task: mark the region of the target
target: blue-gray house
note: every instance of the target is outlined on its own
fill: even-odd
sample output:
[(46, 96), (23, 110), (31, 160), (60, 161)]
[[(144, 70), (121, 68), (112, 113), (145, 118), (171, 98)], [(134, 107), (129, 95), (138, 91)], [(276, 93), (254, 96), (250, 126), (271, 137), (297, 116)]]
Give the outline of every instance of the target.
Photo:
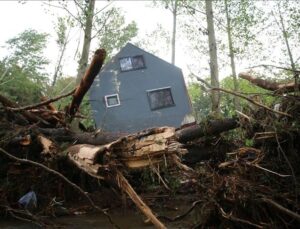
[(179, 127), (184, 124), (194, 121), (192, 114), (192, 109), (181, 69), (143, 50), (129, 43), (104, 66), (96, 78), (90, 90), (90, 100), (96, 125), (100, 129), (111, 132), (122, 132), (131, 133), (152, 127), (165, 126)]

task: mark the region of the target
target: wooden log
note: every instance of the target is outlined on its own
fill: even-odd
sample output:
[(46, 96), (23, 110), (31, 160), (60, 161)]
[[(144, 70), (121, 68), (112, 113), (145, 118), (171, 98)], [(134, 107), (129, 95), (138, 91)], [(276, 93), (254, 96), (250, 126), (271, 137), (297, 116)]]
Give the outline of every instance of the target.
[(95, 53), (91, 63), (80, 83), (80, 84), (76, 89), (75, 93), (73, 95), (73, 99), (70, 105), (67, 109), (67, 113), (71, 118), (75, 115), (78, 110), (84, 96), (92, 84), (95, 78), (99, 72), (104, 62), (104, 60), (106, 56), (106, 51), (103, 49), (98, 49)]
[(238, 120), (234, 118), (230, 118), (232, 119), (214, 120), (210, 121), (206, 123), (204, 123), (189, 127), (176, 131), (175, 136), (179, 142), (183, 143), (202, 137), (207, 135), (208, 136), (215, 135), (223, 132), (226, 131), (237, 128), (239, 125)]
[[(284, 83), (279, 83), (266, 80), (258, 78), (247, 73), (239, 73), (239, 77), (248, 81), (255, 85), (264, 89), (272, 91), (276, 91), (277, 93), (294, 92), (295, 90), (295, 84), (294, 82)], [(300, 83), (298, 86), (299, 90), (300, 88)]]
[(150, 209), (137, 194), (127, 180), (120, 171), (117, 171), (116, 174), (116, 179), (117, 183), (121, 190), (122, 190), (128, 194), (128, 195), (131, 199), (142, 212), (153, 224), (156, 228), (164, 229), (167, 227), (161, 222), (160, 222)]

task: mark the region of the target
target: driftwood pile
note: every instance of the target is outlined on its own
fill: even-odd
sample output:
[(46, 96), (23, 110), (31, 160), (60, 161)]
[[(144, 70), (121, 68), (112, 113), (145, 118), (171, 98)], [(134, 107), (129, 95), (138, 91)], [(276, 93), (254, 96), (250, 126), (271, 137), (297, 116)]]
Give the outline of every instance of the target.
[[(42, 103), (21, 107), (0, 94), (0, 168), (0, 211), (7, 212), (13, 217), (21, 220), (33, 222), (41, 226), (47, 226), (51, 222), (42, 220), (38, 215), (54, 215), (53, 198), (70, 199), (77, 198), (78, 193), (89, 203), (92, 208), (105, 214), (113, 226), (118, 227), (107, 212), (96, 205), (90, 194), (85, 191), (93, 192), (97, 188), (93, 185), (86, 186), (83, 181), (87, 179), (93, 184), (100, 180), (105, 181), (125, 192), (143, 214), (158, 228), (172, 227), (173, 223), (184, 218), (192, 217), (190, 213), (198, 214), (197, 220), (191, 218), (185, 226), (198, 228), (214, 226), (229, 227), (245, 227), (271, 228), (283, 226), (296, 227), (299, 223), (299, 168), (299, 126), (300, 108), (298, 96), (289, 94), (282, 97), (282, 93), (293, 92), (298, 88), (288, 84), (275, 87), (276, 95), (280, 97), (280, 106), (275, 109), (271, 108), (238, 93), (216, 88), (212, 89), (227, 92), (248, 100), (258, 107), (239, 112), (239, 118), (212, 120), (192, 126), (179, 129), (168, 127), (153, 128), (129, 135), (114, 133), (80, 133), (70, 130), (69, 124), (76, 117), (82, 99), (102, 66), (105, 56), (105, 50), (97, 50), (91, 64), (79, 86), (71, 92), (53, 99), (43, 99)], [(160, 171), (160, 167), (173, 171), (180, 184), (186, 184), (181, 177), (192, 182), (193, 185), (185, 188), (179, 188), (183, 193), (192, 191), (194, 201), (186, 212), (173, 217), (155, 214), (137, 193), (130, 183), (129, 175), (134, 171), (149, 170), (156, 176), (163, 187), (160, 192), (172, 192), (170, 184)], [(29, 189), (36, 190), (40, 197), (39, 214), (34, 214), (27, 210), (20, 209), (15, 203), (20, 196)], [(219, 133), (240, 127), (235, 134), (242, 134), (252, 143), (247, 145), (234, 139), (228, 140)], [(62, 98), (73, 95), (72, 103), (63, 112), (57, 111), (52, 103)], [(242, 73), (240, 76), (266, 89), (274, 89), (265, 85), (269, 83)]]

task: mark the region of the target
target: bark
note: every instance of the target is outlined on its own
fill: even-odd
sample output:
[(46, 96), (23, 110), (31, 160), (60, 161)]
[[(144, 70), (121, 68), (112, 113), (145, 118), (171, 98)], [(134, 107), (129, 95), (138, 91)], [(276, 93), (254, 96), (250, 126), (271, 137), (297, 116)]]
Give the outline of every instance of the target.
[[(36, 131), (52, 138), (59, 142), (65, 142), (63, 141), (71, 142), (75, 142), (79, 144), (102, 145), (110, 143), (129, 135), (125, 133), (111, 133), (107, 132), (91, 133), (76, 133), (64, 128), (35, 128)], [(230, 130), (238, 127), (239, 125), (236, 119), (231, 118), (233, 119), (213, 120), (207, 123), (202, 123), (192, 126), (186, 127), (182, 129), (175, 131), (174, 136), (180, 143), (184, 143), (201, 137), (206, 136), (216, 135), (222, 132)], [(166, 139), (170, 136), (165, 136)], [(157, 130), (160, 128), (156, 128)]]
[(182, 143), (196, 139), (205, 136), (209, 136), (218, 134), (223, 132), (226, 131), (237, 128), (239, 125), (238, 120), (233, 118), (231, 119), (218, 120), (210, 121), (206, 124), (204, 123), (200, 124), (186, 128), (176, 131), (175, 135), (178, 141)]
[[(214, 22), (212, 5), (212, 1), (210, 0), (206, 0), (205, 3), (206, 11), (207, 23), (208, 37), (209, 47), (210, 63), (211, 79), (211, 83), (212, 87), (219, 87), (219, 79), (218, 66), (217, 51), (215, 33), (214, 26)], [(220, 101), (220, 93), (216, 91), (212, 91), (212, 111), (216, 113), (217, 115), (220, 111), (219, 103)]]
[(106, 56), (106, 51), (103, 49), (98, 49), (95, 53), (95, 54), (89, 68), (86, 72), (75, 92), (73, 96), (73, 99), (68, 109), (67, 108), (67, 113), (71, 118), (75, 115), (78, 110), (84, 96), (92, 84), (95, 78), (99, 72), (103, 64), (104, 60)]
[(94, 17), (95, 3), (96, 0), (90, 0), (88, 4), (88, 8), (86, 12), (85, 13), (86, 18), (84, 28), (84, 39), (82, 51), (80, 60), (79, 61), (79, 66), (76, 81), (76, 82), (78, 85), (80, 81), (84, 74), (87, 67), (89, 54), (90, 46), (92, 37), (93, 17)]
[(61, 51), (57, 65), (55, 69), (55, 70), (52, 83), (51, 85), (52, 89), (55, 85), (58, 77), (58, 73), (60, 72), (62, 65), (63, 56), (64, 56), (66, 48), (68, 41), (68, 39), (70, 34), (70, 30), (69, 29), (68, 33), (67, 37), (66, 37), (62, 47), (61, 50)]
[[(226, 13), (227, 27), (226, 25), (228, 39), (229, 49), (229, 55), (230, 57), (232, 74), (234, 87), (234, 91), (238, 92), (238, 83), (237, 79), (235, 63), (234, 56), (234, 51), (232, 37), (231, 22), (228, 9), (228, 0), (225, 0), (225, 9)], [(234, 97), (234, 102), (235, 108), (236, 110), (240, 110), (240, 106), (238, 97)]]
[[(279, 83), (266, 80), (258, 78), (254, 76), (252, 76), (247, 73), (240, 73), (239, 76), (241, 78), (247, 80), (253, 84), (267, 90), (274, 91), (276, 91), (276, 93), (281, 93), (294, 92), (295, 90), (295, 84), (294, 82), (286, 83)], [(300, 89), (300, 85), (298, 83), (297, 88), (298, 86), (298, 90)]]
[[(288, 34), (285, 27), (283, 18), (281, 12), (279, 4), (278, 5), (279, 16), (280, 18), (281, 28), (285, 42), (287, 49), (288, 54), (290, 61), (291, 67), (294, 72), (296, 72), (296, 68), (292, 53), (290, 47), (290, 46), (288, 38)], [(295, 91), (299, 91), (298, 86), (297, 88), (298, 82), (299, 74), (295, 73), (294, 78), (295, 76)]]

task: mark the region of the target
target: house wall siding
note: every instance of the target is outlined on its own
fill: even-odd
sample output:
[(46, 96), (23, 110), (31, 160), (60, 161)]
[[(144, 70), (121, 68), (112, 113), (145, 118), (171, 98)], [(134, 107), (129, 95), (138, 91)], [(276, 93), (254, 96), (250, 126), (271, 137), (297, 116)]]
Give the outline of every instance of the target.
[[(90, 99), (95, 120), (97, 127), (107, 131), (118, 132), (135, 132), (149, 127), (166, 126), (170, 126), (179, 127), (187, 114), (191, 114), (192, 110), (185, 86), (182, 73), (180, 69), (142, 50), (131, 44), (127, 44), (102, 70), (95, 80), (90, 92)], [(175, 106), (173, 106), (152, 111), (150, 107), (147, 94), (147, 90), (151, 90), (170, 86)], [(119, 58), (129, 56), (135, 56), (137, 55), (143, 55), (146, 67), (145, 69), (136, 70), (124, 72), (120, 72)], [(115, 94), (119, 94), (120, 102), (120, 106), (106, 108), (104, 99), (104, 95)]]

